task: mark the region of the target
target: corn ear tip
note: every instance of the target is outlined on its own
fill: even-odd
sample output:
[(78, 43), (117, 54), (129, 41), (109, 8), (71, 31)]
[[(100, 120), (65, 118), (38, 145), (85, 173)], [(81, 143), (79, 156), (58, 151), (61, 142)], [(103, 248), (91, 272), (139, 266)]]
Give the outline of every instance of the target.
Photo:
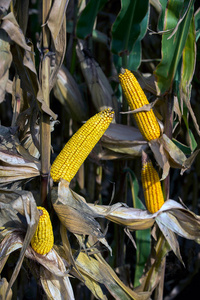
[(125, 68), (121, 67), (120, 70), (120, 72), (122, 75), (125, 74), (126, 70)]

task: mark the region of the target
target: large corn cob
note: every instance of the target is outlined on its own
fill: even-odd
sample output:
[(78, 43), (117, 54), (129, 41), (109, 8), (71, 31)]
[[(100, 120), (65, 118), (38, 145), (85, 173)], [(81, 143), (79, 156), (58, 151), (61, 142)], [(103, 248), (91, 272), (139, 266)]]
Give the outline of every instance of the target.
[(77, 172), (80, 167), (91, 151), (103, 135), (106, 130), (111, 122), (115, 113), (109, 109), (104, 110), (98, 113), (92, 117), (73, 135), (57, 157), (53, 163), (50, 171), (52, 179), (55, 181), (59, 181), (62, 178), (70, 182)]
[(52, 226), (49, 214), (45, 208), (38, 206), (37, 209), (39, 210), (39, 214), (40, 216), (37, 228), (35, 233), (31, 241), (31, 245), (35, 252), (36, 252), (43, 255), (48, 253), (52, 248), (54, 243), (54, 238)]
[[(121, 74), (119, 74), (119, 78), (121, 85), (129, 106), (130, 106), (131, 110), (134, 110), (139, 108), (149, 103), (146, 96), (143, 91), (133, 73), (126, 69), (121, 68)], [(135, 118), (138, 127), (144, 138), (148, 141), (159, 138), (160, 136), (160, 127), (152, 109), (148, 111), (144, 111), (133, 114)]]
[(147, 158), (147, 155), (143, 155), (141, 178), (144, 193), (145, 201), (146, 206), (149, 212), (154, 213), (156, 212), (161, 208), (164, 203), (164, 199), (162, 190), (159, 176), (157, 172), (153, 166), (151, 160)]

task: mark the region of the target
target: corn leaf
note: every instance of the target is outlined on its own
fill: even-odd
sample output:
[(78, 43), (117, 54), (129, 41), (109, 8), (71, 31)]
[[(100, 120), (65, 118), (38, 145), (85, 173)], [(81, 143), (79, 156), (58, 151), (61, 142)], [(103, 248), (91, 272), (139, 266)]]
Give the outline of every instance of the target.
[(12, 295), (13, 295), (11, 288), (7, 296), (7, 298), (5, 298), (6, 294), (7, 286), (8, 288), (8, 283), (6, 279), (7, 278), (3, 278), (1, 279), (0, 280), (0, 299), (5, 299), (10, 300), (12, 299)]
[(77, 37), (83, 39), (84, 39), (89, 36), (92, 35), (93, 28), (94, 26), (95, 20), (100, 9), (104, 6), (107, 1), (108, 0), (97, 0), (99, 1), (94, 0), (90, 0), (82, 12), (79, 19), (77, 23), (76, 32)]
[(128, 287), (124, 285), (122, 281), (121, 281), (113, 270), (103, 258), (100, 254), (94, 254), (95, 258), (89, 257), (88, 256), (88, 255), (84, 253), (80, 253), (77, 259), (77, 264), (79, 268), (79, 270), (86, 274), (90, 277), (102, 284), (108, 289), (112, 296), (116, 299), (127, 299), (143, 300), (148, 299), (149, 295), (149, 293), (144, 293), (138, 294), (132, 290)]
[(141, 41), (143, 38), (147, 30), (148, 23), (149, 19), (149, 9), (140, 24), (140, 34), (137, 39), (130, 54), (128, 58), (128, 62), (127, 66), (129, 70), (137, 70), (139, 67), (141, 62), (142, 54)]
[(121, 9), (112, 27), (112, 34), (111, 49), (114, 54), (122, 55), (124, 53), (128, 54), (132, 52), (134, 44), (135, 44), (141, 33), (141, 23), (144, 18), (148, 12), (148, 7), (149, 1), (145, 0), (143, 1), (137, 0), (133, 1), (129, 0), (121, 0)]
[(196, 11), (195, 16), (195, 22), (196, 36), (196, 42), (197, 42), (200, 36), (200, 8)]
[(165, 15), (165, 22), (164, 31), (168, 31), (162, 35), (162, 59), (155, 71), (155, 74), (157, 78), (158, 89), (161, 95), (170, 88), (173, 82), (175, 74), (185, 46), (186, 41), (189, 31), (190, 25), (192, 18), (194, 9), (193, 5), (194, 1), (185, 0), (183, 3), (183, 1), (169, 0)]
[(63, 66), (62, 66), (58, 72), (57, 77), (57, 79), (54, 88), (54, 94), (56, 97), (66, 109), (72, 115), (74, 119), (80, 121), (78, 122), (84, 121), (88, 119), (88, 108), (85, 101), (84, 100), (77, 84), (75, 80), (72, 76), (68, 70), (68, 69)]
[[(136, 240), (136, 263), (135, 270), (134, 283), (134, 287), (140, 285), (140, 278), (142, 277), (146, 263), (151, 251), (151, 231), (150, 229), (146, 229), (144, 230), (138, 230), (135, 232)], [(141, 209), (145, 209), (144, 205), (138, 197), (139, 189), (139, 185), (136, 177), (134, 173), (130, 170), (129, 170), (127, 174), (129, 178), (129, 180), (131, 187), (132, 196), (133, 202), (133, 207)]]
[(12, 56), (10, 50), (10, 46), (9, 39), (6, 33), (2, 30), (0, 32), (0, 103), (5, 100), (6, 87), (8, 82), (9, 71), (12, 60)]

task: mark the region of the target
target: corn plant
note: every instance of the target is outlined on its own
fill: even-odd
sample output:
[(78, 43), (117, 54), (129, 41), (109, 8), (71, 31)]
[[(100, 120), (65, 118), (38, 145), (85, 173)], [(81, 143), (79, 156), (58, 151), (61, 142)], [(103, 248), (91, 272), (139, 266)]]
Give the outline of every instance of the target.
[(175, 1), (171, 0), (154, 1), (144, 0), (88, 0), (57, 0), (15, 1), (0, 1), (0, 115), (1, 119), (0, 132), (0, 293), (1, 299), (132, 299), (136, 300), (184, 298), (184, 294), (195, 299), (197, 287), (192, 279), (199, 271), (200, 221), (199, 206), (199, 123), (199, 66), (200, 9), (198, 1), (190, 0)]

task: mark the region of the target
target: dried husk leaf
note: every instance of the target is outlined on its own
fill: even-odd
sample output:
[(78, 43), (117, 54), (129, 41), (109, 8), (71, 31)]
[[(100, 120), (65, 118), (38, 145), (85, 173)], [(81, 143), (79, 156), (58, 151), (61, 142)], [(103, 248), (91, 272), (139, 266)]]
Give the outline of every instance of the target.
[(9, 14), (2, 18), (1, 28), (5, 30), (9, 36), (12, 41), (13, 41), (21, 47), (28, 51), (31, 51), (31, 47), (29, 47), (26, 43), (25, 38), (12, 12), (9, 13)]
[(5, 15), (9, 8), (11, 0), (1, 0), (0, 14), (0, 18), (1, 20), (4, 15)]
[(146, 268), (145, 267), (145, 272), (141, 279), (140, 278), (141, 285), (136, 288), (136, 292), (143, 291), (151, 291), (152, 294), (153, 292), (158, 285), (160, 281), (163, 267), (165, 266), (165, 263), (164, 266), (163, 265), (164, 260), (169, 251), (171, 250), (169, 245), (165, 239), (165, 237), (161, 234), (160, 236), (156, 238), (157, 241), (152, 252), (151, 253), (150, 259), (148, 260)]
[(2, 30), (0, 30), (0, 103), (5, 100), (5, 95), (8, 81), (9, 71), (12, 60), (12, 56), (10, 50), (10, 46), (8, 37), (6, 33)]
[(148, 144), (144, 139), (139, 130), (136, 128), (125, 125), (119, 124), (112, 124), (112, 122), (101, 139), (101, 143), (103, 147), (107, 148), (115, 152), (126, 154), (133, 156), (141, 156), (141, 152), (146, 150), (148, 146)]
[(54, 87), (54, 93), (56, 97), (72, 115), (74, 119), (80, 122), (88, 119), (88, 110), (86, 104), (84, 102), (78, 86), (76, 82), (68, 70), (63, 66), (62, 66), (59, 71), (57, 75), (57, 80)]
[[(0, 212), (5, 211), (8, 216), (9, 216), (9, 211), (14, 212), (14, 210), (12, 206), (9, 202), (10, 198), (8, 196), (8, 202), (6, 195), (10, 196), (11, 194), (11, 203), (14, 197), (15, 201), (19, 198), (18, 205), (18, 210), (23, 211), (26, 219), (27, 224), (27, 228), (25, 236), (23, 239), (22, 243), (22, 247), (20, 253), (19, 258), (13, 272), (10, 280), (9, 283), (6, 294), (8, 294), (9, 291), (16, 279), (21, 268), (22, 263), (25, 255), (26, 250), (28, 247), (30, 243), (31, 239), (35, 232), (39, 218), (39, 215), (35, 201), (35, 200), (30, 192), (19, 191), (19, 194), (14, 192), (8, 191), (2, 189), (1, 191), (0, 198), (0, 206), (1, 210)], [(11, 244), (16, 250), (15, 245), (19, 243), (18, 248), (20, 244), (20, 236), (18, 236), (18, 243)], [(9, 249), (10, 242), (4, 250), (5, 252)], [(16, 219), (17, 217), (17, 210), (16, 212)], [(18, 198), (16, 199), (17, 194), (18, 194)], [(6, 226), (6, 223), (3, 225)], [(23, 230), (24, 226), (22, 226)], [(3, 255), (7, 255), (6, 253)]]
[(67, 267), (71, 269), (73, 269), (73, 276), (75, 273), (76, 278), (77, 278), (81, 281), (83, 281), (83, 279), (77, 268), (75, 260), (73, 256), (72, 251), (67, 234), (67, 231), (65, 227), (61, 224), (60, 227), (60, 232), (62, 240), (62, 242), (63, 246), (55, 246), (55, 248), (59, 254), (59, 255), (65, 259), (67, 263)]
[(8, 151), (0, 151), (0, 183), (7, 183), (19, 180), (35, 177), (40, 175), (40, 162), (35, 160), (29, 160), (25, 158), (21, 155), (13, 153), (9, 153)]
[(169, 171), (170, 167), (175, 168), (181, 169), (181, 175), (188, 169), (189, 169), (194, 161), (194, 160), (199, 152), (199, 150), (196, 150), (191, 156), (187, 158), (183, 152), (175, 145), (175, 143), (164, 134), (162, 134), (160, 138), (156, 140), (149, 141), (149, 145), (151, 149), (154, 154), (156, 160), (160, 167), (162, 168), (163, 172), (161, 180), (165, 179), (169, 173)]
[(45, 268), (41, 266), (40, 269), (40, 274), (41, 278), (40, 278), (42, 286), (45, 292), (49, 299), (63, 300), (68, 299), (75, 299), (74, 296), (73, 290), (69, 279), (66, 275), (65, 277), (60, 277), (56, 276), (49, 271)]
[(189, 210), (185, 208), (180, 204), (180, 206), (179, 207), (174, 205), (175, 201), (171, 200), (170, 201), (170, 207), (171, 207), (170, 211), (164, 212), (155, 219), (161, 223), (179, 235), (185, 238), (195, 240), (199, 242), (200, 240), (200, 217)]
[[(77, 259), (77, 265), (80, 271), (84, 275), (84, 279), (87, 274), (87, 278), (90, 282), (89, 289), (95, 281), (104, 285), (105, 285), (111, 294), (115, 299), (133, 299), (138, 300), (149, 299), (149, 293), (144, 293), (138, 294), (123, 284), (111, 267), (109, 266), (103, 258), (100, 253), (94, 255), (94, 258), (82, 252), (81, 252)], [(106, 299), (104, 298), (96, 298), (99, 299)]]
[[(102, 265), (103, 263), (103, 270), (105, 267), (106, 272), (108, 275), (109, 278), (110, 276), (111, 281), (114, 281), (114, 285), (116, 288), (116, 284), (120, 286), (120, 287), (127, 295), (133, 299), (145, 300), (149, 299), (151, 293), (147, 292), (141, 292), (138, 293), (131, 289), (122, 282), (111, 267), (110, 266), (105, 260), (100, 253), (94, 254), (94, 256)], [(112, 293), (113, 283), (108, 282), (108, 285), (107, 282), (105, 284), (107, 288), (113, 296), (117, 298), (117, 290), (114, 290), (114, 293)], [(121, 299), (120, 296), (119, 299)], [(91, 240), (90, 243), (91, 245)], [(92, 237), (91, 238), (92, 240)]]
[(177, 238), (174, 232), (167, 227), (161, 223), (160, 223), (159, 219), (160, 218), (156, 219), (156, 223), (157, 223), (165, 238), (172, 250), (177, 257), (182, 263), (184, 265), (181, 255), (179, 246)]
[(55, 201), (53, 198), (53, 206), (61, 222), (67, 229), (73, 233), (78, 234), (84, 234), (97, 236), (99, 238), (103, 238), (104, 236), (102, 232), (100, 231), (100, 227), (99, 223), (94, 219), (100, 216), (88, 207), (84, 199), (69, 188), (69, 184), (66, 180), (61, 179), (58, 186), (58, 197)]
[(99, 111), (103, 110), (107, 108), (114, 109), (115, 111), (115, 116), (119, 115), (118, 114), (118, 106), (116, 98), (114, 97), (114, 93), (112, 88), (108, 80), (100, 67), (96, 61), (89, 55), (85, 55), (83, 51), (84, 45), (83, 46), (83, 41), (79, 41), (79, 45), (77, 45), (76, 50), (82, 71), (84, 77), (90, 92), (94, 106), (96, 107), (97, 111)]
[(157, 214), (151, 214), (146, 210), (144, 210), (133, 208), (126, 206), (122, 203), (117, 203), (113, 205), (109, 206), (99, 205), (90, 204), (89, 202), (89, 207), (93, 209), (95, 212), (109, 220), (120, 225), (126, 226), (129, 230), (138, 230), (150, 228), (154, 223), (156, 215)]
[(7, 278), (4, 278), (0, 279), (0, 299), (3, 300), (10, 300), (12, 299), (12, 295), (13, 295), (11, 288), (7, 296), (7, 299), (6, 297), (6, 293), (8, 285), (8, 283), (6, 279)]
[(69, 0), (57, 0), (53, 2), (53, 3), (47, 20), (45, 26), (48, 26), (49, 29), (51, 34), (51, 46), (50, 48), (53, 53), (50, 53), (51, 56), (54, 52), (55, 58), (54, 64), (55, 65), (51, 66), (51, 71), (49, 83), (49, 92), (50, 92), (54, 85), (57, 77), (57, 74), (63, 62), (64, 57), (66, 48), (66, 17), (65, 15)]

